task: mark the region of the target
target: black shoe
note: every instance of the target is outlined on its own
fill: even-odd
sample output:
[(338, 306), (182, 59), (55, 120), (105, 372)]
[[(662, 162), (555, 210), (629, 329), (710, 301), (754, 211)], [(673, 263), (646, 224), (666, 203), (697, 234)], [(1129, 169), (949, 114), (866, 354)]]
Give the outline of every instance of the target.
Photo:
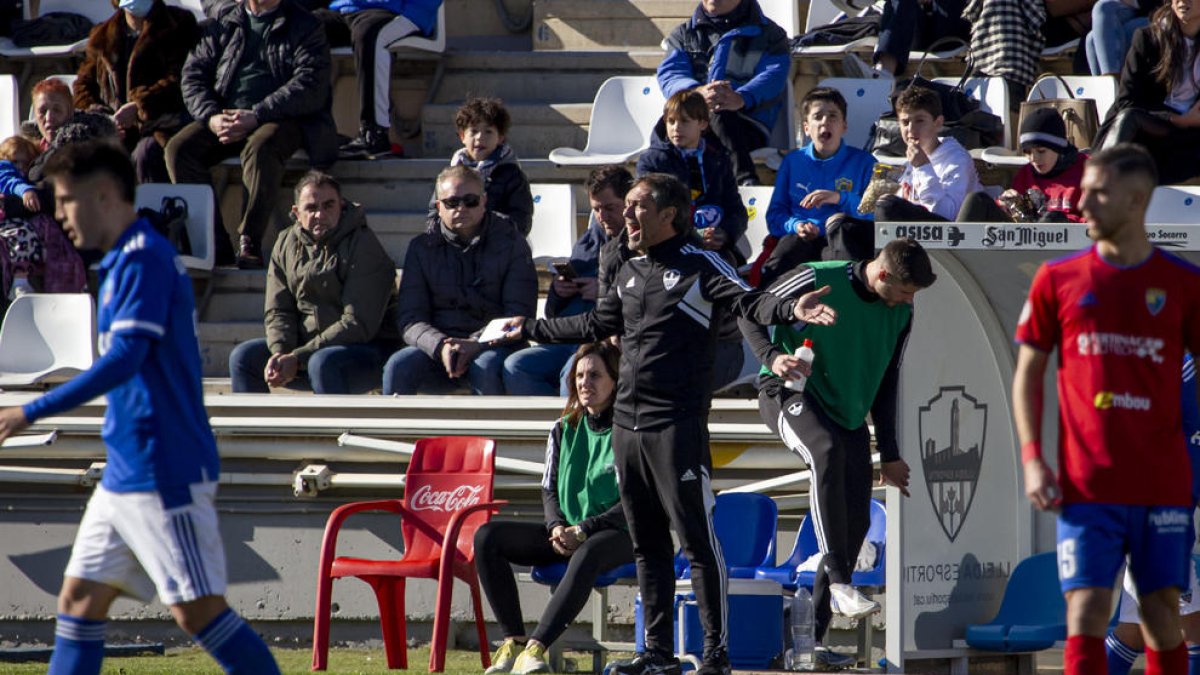
[(605, 670), (608, 675), (681, 675), (680, 661), (676, 657), (648, 651), (639, 653), (631, 660), (610, 664)]
[(239, 269), (264, 269), (264, 261), (257, 243), (248, 235), (240, 235), (239, 250), (236, 257), (236, 264)]
[(726, 650), (720, 647), (704, 657), (700, 668), (696, 671), (696, 675), (731, 675), (731, 667)]
[(339, 157), (344, 158), (356, 158), (377, 156), (391, 152), (391, 146), (388, 128), (365, 124), (360, 127), (359, 135), (339, 148)]

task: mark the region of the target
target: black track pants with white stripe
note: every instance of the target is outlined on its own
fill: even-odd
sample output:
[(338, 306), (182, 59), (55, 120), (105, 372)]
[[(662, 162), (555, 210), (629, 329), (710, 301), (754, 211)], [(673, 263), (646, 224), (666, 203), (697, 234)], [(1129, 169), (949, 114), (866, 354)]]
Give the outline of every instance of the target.
[(648, 430), (630, 430), (614, 424), (612, 439), (621, 499), (632, 541), (644, 611), (647, 650), (670, 654), (673, 650), (674, 553), (670, 529), (675, 530), (685, 555), (691, 563), (691, 576), (705, 638), (704, 655), (727, 644), (727, 571), (712, 519), (714, 500), (710, 482), (711, 461), (706, 419), (676, 420), (668, 425)]
[(849, 583), (858, 553), (869, 527), (872, 474), (869, 432), (865, 424), (854, 430), (847, 430), (831, 420), (810, 397), (780, 386), (761, 389), (759, 396), (760, 413), (765, 423), (778, 434), (788, 448), (799, 456), (812, 472), (810, 494), (810, 512), (819, 547), (823, 557), (814, 582), (815, 634), (819, 640), (823, 638), (831, 616), (829, 583)]

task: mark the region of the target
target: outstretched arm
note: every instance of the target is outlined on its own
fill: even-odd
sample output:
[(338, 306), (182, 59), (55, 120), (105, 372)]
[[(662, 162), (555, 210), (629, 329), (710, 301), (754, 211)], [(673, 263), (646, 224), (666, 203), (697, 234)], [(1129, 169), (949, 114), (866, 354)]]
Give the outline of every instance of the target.
[(1061, 499), (1053, 473), (1043, 458), (1040, 439), (1044, 393), (1044, 375), (1049, 354), (1023, 343), (1019, 348), (1012, 389), (1014, 420), (1021, 449), (1026, 495), (1035, 506), (1042, 510), (1058, 510)]

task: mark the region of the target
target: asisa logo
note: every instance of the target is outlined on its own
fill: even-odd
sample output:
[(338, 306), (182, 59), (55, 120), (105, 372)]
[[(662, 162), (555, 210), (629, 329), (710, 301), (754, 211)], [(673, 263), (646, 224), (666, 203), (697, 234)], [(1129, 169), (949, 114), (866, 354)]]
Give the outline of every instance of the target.
[(1099, 410), (1120, 409), (1146, 411), (1151, 410), (1151, 399), (1137, 396), (1127, 393), (1118, 393), (1103, 391), (1096, 394), (1094, 398), (1094, 407)]

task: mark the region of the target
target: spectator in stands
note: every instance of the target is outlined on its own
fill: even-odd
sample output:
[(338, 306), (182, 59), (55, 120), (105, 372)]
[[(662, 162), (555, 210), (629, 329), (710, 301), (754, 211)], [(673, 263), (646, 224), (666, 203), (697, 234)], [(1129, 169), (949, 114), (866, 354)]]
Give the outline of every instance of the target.
[(845, 144), (843, 137), (847, 130), (847, 101), (838, 90), (820, 86), (810, 91), (801, 101), (802, 126), (809, 143), (787, 155), (780, 166), (766, 217), (770, 237), (763, 250), (762, 277), (756, 285), (764, 287), (780, 274), (802, 263), (820, 260), (827, 243), (827, 229), (839, 222), (838, 213), (871, 220), (874, 214), (858, 212), (863, 193), (871, 178), (875, 160), (869, 152)]
[(1004, 79), (1009, 91), (1010, 104), (1015, 112), (1027, 91), (1041, 71), (1040, 59), (1045, 43), (1042, 27), (1047, 18), (1045, 5), (1039, 1), (1019, 0), (969, 0), (962, 16), (971, 23), (970, 44), (970, 58), (980, 75), (1000, 77)]
[(663, 116), (652, 132), (649, 149), (642, 153), (637, 162), (638, 177), (651, 173), (671, 174), (689, 187), (692, 200), (692, 220), (699, 245), (708, 250), (721, 252), (726, 259), (739, 265), (746, 261), (735, 247), (745, 232), (747, 225), (747, 214), (738, 191), (729, 154), (717, 137), (709, 132), (710, 112), (702, 94), (696, 90), (684, 90), (672, 94), (665, 102)]
[(474, 394), (503, 395), (503, 362), (523, 344), (484, 345), (474, 340), (490, 320), (515, 314), (530, 315), (536, 310), (537, 278), (529, 245), (507, 216), (490, 210), (482, 176), (472, 168), (461, 164), (445, 168), (435, 180), (439, 221), (436, 227), (415, 238), (408, 246), (400, 289), (398, 322), (406, 346), (392, 355), (383, 368), (384, 395), (447, 391), (463, 376)]
[[(583, 608), (598, 575), (633, 561), (633, 551), (618, 491), (611, 438), (612, 414), (620, 356), (619, 350), (607, 342), (589, 343), (578, 348), (563, 414), (550, 429), (542, 488), (544, 523), (493, 520), (479, 529), (475, 536), (476, 567), (481, 584), (505, 637), (486, 674), (512, 672), (516, 675), (550, 672), (545, 652)], [(547, 565), (566, 563), (565, 571), (532, 635), (526, 634), (513, 565)]]
[[(209, 183), (211, 166), (225, 159), (240, 156), (246, 199), (238, 228), (239, 240), (235, 259), (239, 267), (251, 269), (263, 268), (261, 246), (263, 234), (274, 212), (286, 160), (304, 145), (311, 165), (316, 168), (329, 167), (337, 157), (336, 133), (331, 113), (331, 66), (323, 25), (295, 0), (248, 0), (226, 8), (209, 27), (187, 59), (182, 74), (182, 90), (188, 110), (195, 120), (173, 137), (166, 148), (168, 170), (174, 183)], [(229, 258), (223, 226), (218, 225), (218, 256)]]
[(884, 196), (876, 203), (876, 221), (951, 220), (956, 217), (966, 195), (982, 189), (970, 154), (955, 138), (938, 136), (944, 122), (940, 97), (935, 91), (921, 87), (908, 87), (896, 98), (895, 107), (902, 135), (907, 147), (905, 168), (899, 180), (900, 188), (896, 194)]
[(111, 115), (120, 131), (125, 147), (132, 152), (139, 182), (170, 182), (166, 166), (164, 148), (170, 137), (190, 120), (180, 91), (180, 72), (189, 52), (200, 37), (194, 15), (187, 9), (167, 6), (163, 0), (120, 0), (117, 13), (91, 30), (86, 48), (85, 57), (73, 86), (75, 109)]
[[(34, 185), (27, 180), (26, 173), (33, 160), (38, 154), (37, 144), (23, 136), (13, 136), (0, 143), (0, 192), (6, 198), (18, 198), (30, 214), (40, 211), (40, 201)], [(25, 220), (17, 218), (7, 219), (0, 216), (0, 237), (3, 241), (8, 260), (11, 261), (7, 296), (9, 299), (33, 290), (28, 279), (30, 263), (42, 257), (41, 246), (36, 234)]]
[(1110, 111), (1097, 136), (1095, 148), (1106, 149), (1127, 141), (1144, 145), (1154, 157), (1162, 184), (1182, 183), (1200, 174), (1200, 88), (1195, 79), (1194, 41), (1200, 32), (1200, 4), (1173, 2), (1162, 6), (1152, 16), (1150, 25), (1136, 32), (1121, 75), (1117, 102)]
[[(505, 141), (512, 119), (500, 99), (475, 97), (467, 100), (456, 112), (455, 123), (459, 138), (464, 147), (453, 153), (450, 166), (462, 165), (475, 170), (482, 176), (489, 210), (507, 216), (523, 235), (528, 235), (532, 227), (533, 200), (528, 180), (521, 168), (515, 152)], [(439, 216), (436, 194), (431, 197), (429, 208), (430, 228), (435, 227)]]
[(28, 180), (28, 172), (34, 160), (40, 153), (37, 144), (24, 136), (12, 136), (0, 142), (0, 192), (4, 197), (20, 199), (22, 203), (29, 212), (36, 213), (41, 210), (40, 202), (35, 186)]
[(1083, 171), (1088, 155), (1077, 150), (1068, 140), (1064, 121), (1057, 111), (1047, 108), (1032, 111), (1022, 122), (1019, 132), (1020, 148), (1030, 162), (1017, 171), (1010, 188), (997, 201), (984, 191), (968, 194), (956, 220), (967, 222), (1011, 222), (1015, 220), (1047, 222), (1084, 222), (1079, 208)]
[[(585, 185), (593, 218), (587, 230), (575, 243), (564, 274), (557, 274), (548, 291), (544, 313), (547, 318), (584, 313), (592, 309), (598, 296), (599, 281), (598, 277), (601, 249), (621, 236), (624, 229), (624, 198), (634, 179), (622, 165), (608, 165), (592, 170)], [(539, 344), (519, 350), (504, 361), (504, 386), (508, 395), (567, 396), (570, 385), (571, 358), (577, 349), (575, 344)]]
[(1092, 8), (1092, 28), (1085, 38), (1086, 56), (1091, 74), (1119, 76), (1134, 33), (1139, 28), (1149, 24), (1149, 15), (1162, 4), (1162, 0), (1098, 0)]
[(734, 170), (738, 185), (755, 185), (759, 182), (750, 152), (769, 144), (773, 128), (786, 102), (787, 79), (790, 67), (790, 53), (787, 33), (763, 14), (757, 0), (701, 0), (691, 19), (675, 28), (666, 41), (668, 53), (657, 69), (657, 79), (664, 96), (669, 97), (680, 91), (698, 88), (712, 111), (711, 129), (733, 156)]
[(846, 74), (852, 77), (867, 78), (886, 78), (890, 80), (904, 73), (908, 63), (910, 50), (926, 50), (936, 42), (945, 38), (960, 38), (964, 44), (969, 41), (971, 24), (963, 18), (963, 12), (968, 0), (887, 0), (883, 5), (879, 38), (873, 54), (872, 64), (868, 64), (854, 53), (847, 53), (843, 59)]
[(332, 0), (328, 10), (315, 11), (325, 24), (331, 47), (353, 46), (355, 69), (358, 74), (359, 134), (341, 147), (341, 158), (363, 158), (391, 152), (392, 146), (389, 135), (391, 125), (390, 114), (391, 56), (387, 45), (412, 34), (431, 35), (435, 30), (438, 10), (443, 0)]
[(48, 78), (36, 83), (32, 89), (34, 130), (25, 129), (38, 144), (42, 152), (49, 150), (58, 128), (69, 122), (75, 114), (70, 88), (63, 81), (53, 78)]
[(395, 265), (368, 225), (362, 206), (344, 201), (338, 181), (328, 174), (311, 170), (297, 182), (292, 213), (295, 223), (277, 237), (268, 267), (264, 319), (267, 337), (241, 343), (230, 354), (229, 365), (233, 392), (268, 393), (268, 387), (283, 387), (307, 381), (315, 394), (362, 394), (380, 386), (380, 368), (398, 344), (394, 315)]

